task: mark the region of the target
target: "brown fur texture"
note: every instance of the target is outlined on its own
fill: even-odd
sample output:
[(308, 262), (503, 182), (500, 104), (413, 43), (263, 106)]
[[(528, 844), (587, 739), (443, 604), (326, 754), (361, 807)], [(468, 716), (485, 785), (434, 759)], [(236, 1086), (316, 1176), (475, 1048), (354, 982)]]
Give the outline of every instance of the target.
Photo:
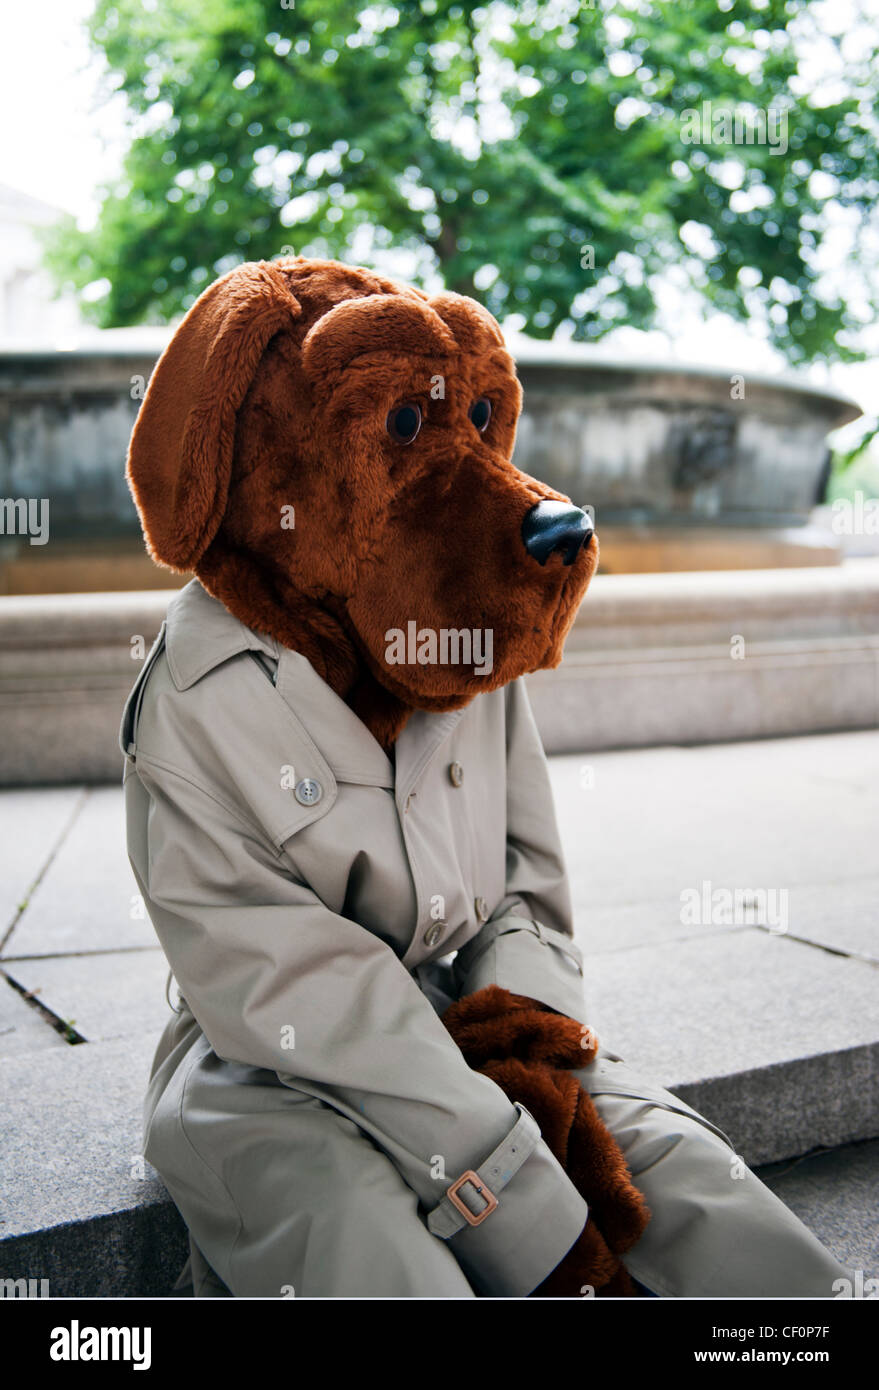
[(634, 1296), (636, 1291), (620, 1257), (639, 1239), (650, 1217), (642, 1194), (633, 1184), (622, 1152), (600, 1118), (590, 1097), (571, 1072), (593, 1061), (598, 1045), (595, 1035), (575, 1021), (496, 986), (489, 986), (451, 1005), (442, 1019), (470, 1065), (492, 1079), (510, 1098), (524, 1104), (540, 1126), (542, 1136), (589, 1205), (589, 1218), (573, 1249), (531, 1296), (582, 1297), (588, 1288), (600, 1296)]
[[(523, 518), (540, 500), (569, 500), (510, 463), (522, 392), (496, 322), (476, 301), (449, 293), (428, 296), (362, 268), (327, 261), (288, 258), (239, 266), (209, 287), (186, 314), (154, 371), (132, 435), (127, 472), (151, 556), (164, 567), (195, 572), (206, 588), (247, 625), (302, 653), (388, 751), (413, 709), (450, 710), (527, 672), (559, 665), (566, 636), (598, 560), (595, 536), (568, 567), (556, 553), (543, 566), (527, 554), (520, 534)], [(494, 668), (483, 676), (464, 664), (396, 665), (386, 660), (387, 632), (414, 621), (419, 629), (491, 629)], [(409, 401), (420, 405), (424, 424), (412, 444), (397, 443), (386, 430), (389, 411)], [(491, 421), (482, 435), (467, 415), (472, 403), (483, 396), (491, 400)]]

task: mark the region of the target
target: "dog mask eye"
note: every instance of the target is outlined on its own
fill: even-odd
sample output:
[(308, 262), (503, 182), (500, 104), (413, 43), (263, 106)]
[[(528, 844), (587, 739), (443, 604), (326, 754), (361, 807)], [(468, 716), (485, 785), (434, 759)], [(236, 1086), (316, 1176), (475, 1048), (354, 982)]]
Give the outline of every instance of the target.
[(387, 432), (395, 442), (405, 445), (412, 443), (420, 431), (422, 420), (422, 413), (418, 404), (409, 402), (395, 408), (389, 412), (386, 423)]
[(469, 418), (479, 432), (483, 434), (489, 423), (491, 416), (491, 403), (487, 398), (481, 397), (470, 407)]

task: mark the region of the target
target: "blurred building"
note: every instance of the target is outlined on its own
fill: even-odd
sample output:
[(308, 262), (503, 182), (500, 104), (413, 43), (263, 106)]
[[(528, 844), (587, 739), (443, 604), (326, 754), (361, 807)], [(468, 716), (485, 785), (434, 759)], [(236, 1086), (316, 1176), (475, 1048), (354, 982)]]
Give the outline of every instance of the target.
[(38, 231), (51, 225), (64, 215), (65, 210), (0, 183), (0, 343), (4, 346), (62, 344), (69, 339), (79, 339), (86, 329), (74, 295), (57, 296), (51, 277), (42, 264), (42, 247)]

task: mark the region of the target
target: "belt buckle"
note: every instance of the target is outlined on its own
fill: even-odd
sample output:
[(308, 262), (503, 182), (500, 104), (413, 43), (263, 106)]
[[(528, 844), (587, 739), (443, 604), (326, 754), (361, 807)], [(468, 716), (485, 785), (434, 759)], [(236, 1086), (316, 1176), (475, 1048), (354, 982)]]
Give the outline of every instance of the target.
[[(478, 1226), (498, 1207), (498, 1200), (475, 1170), (466, 1170), (448, 1187), (446, 1195), (470, 1226)], [(468, 1182), (472, 1184), (481, 1198), (486, 1202), (485, 1208), (477, 1214), (473, 1213), (458, 1194), (461, 1187)]]

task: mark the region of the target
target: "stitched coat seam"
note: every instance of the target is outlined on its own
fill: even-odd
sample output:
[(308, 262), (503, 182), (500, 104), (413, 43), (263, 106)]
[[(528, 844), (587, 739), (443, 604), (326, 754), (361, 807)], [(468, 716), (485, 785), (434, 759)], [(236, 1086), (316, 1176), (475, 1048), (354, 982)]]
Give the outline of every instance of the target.
[(137, 758), (146, 764), (148, 768), (152, 766), (170, 774), (179, 780), (193, 787), (212, 802), (234, 817), (238, 824), (246, 827), (251, 833), (255, 833), (262, 843), (268, 846), (276, 859), (281, 857), (283, 851), (275, 845), (274, 841), (266, 837), (266, 831), (241, 813), (239, 809), (224, 800), (195, 779), (174, 766), (155, 756), (138, 749)]

